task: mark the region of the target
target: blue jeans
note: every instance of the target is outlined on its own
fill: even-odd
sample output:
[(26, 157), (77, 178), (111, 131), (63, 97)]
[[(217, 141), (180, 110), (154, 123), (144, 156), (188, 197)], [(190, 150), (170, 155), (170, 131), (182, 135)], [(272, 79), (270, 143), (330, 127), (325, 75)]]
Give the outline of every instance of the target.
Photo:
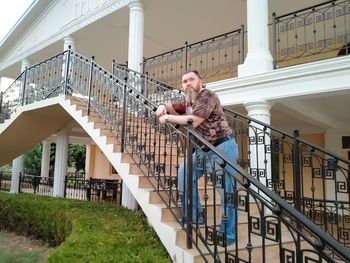
[[(200, 201), (197, 190), (197, 180), (205, 174), (203, 173), (214, 173), (218, 176), (223, 175), (225, 183), (225, 188), (218, 186), (217, 182), (212, 182), (216, 185), (215, 189), (219, 192), (221, 199), (222, 220), (221, 221), (220, 232), (225, 233), (225, 228), (226, 226), (227, 240), (231, 241), (235, 241), (236, 214), (232, 202), (225, 204), (225, 193), (233, 195), (236, 189), (235, 183), (233, 179), (229, 174), (233, 175), (237, 173), (230, 165), (225, 165), (223, 169), (219, 164), (223, 164), (223, 160), (212, 151), (204, 152), (200, 149), (197, 149), (192, 156), (192, 177), (193, 175), (192, 200), (193, 207), (192, 214), (192, 222), (197, 222), (197, 215), (198, 217), (198, 222), (201, 223), (203, 219), (201, 216), (203, 210)], [(222, 143), (216, 147), (218, 151), (228, 158), (231, 162), (236, 163), (238, 156), (238, 147), (234, 139), (231, 139)], [(185, 166), (183, 163), (179, 168), (178, 179), (178, 190), (183, 193), (183, 215), (185, 219), (187, 216), (187, 186), (185, 191), (184, 186), (187, 185)], [(197, 159), (205, 161), (205, 172), (204, 169), (204, 165), (197, 165)], [(223, 220), (225, 215), (227, 217), (227, 221)], [(226, 170), (229, 173), (225, 173)]]

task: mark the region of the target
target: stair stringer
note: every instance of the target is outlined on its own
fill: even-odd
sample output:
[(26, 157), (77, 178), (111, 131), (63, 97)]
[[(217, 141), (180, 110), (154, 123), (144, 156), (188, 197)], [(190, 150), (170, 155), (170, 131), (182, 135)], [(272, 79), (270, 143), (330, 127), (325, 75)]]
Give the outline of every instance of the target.
[(171, 226), (162, 222), (162, 211), (165, 207), (165, 205), (157, 204), (150, 204), (150, 194), (154, 189), (145, 189), (139, 188), (139, 180), (142, 175), (130, 174), (130, 164), (122, 161), (122, 153), (118, 152), (115, 152), (113, 144), (107, 144), (107, 136), (100, 136), (100, 128), (94, 128), (94, 122), (89, 122), (89, 116), (83, 116), (83, 110), (77, 108), (76, 104), (71, 104), (71, 99), (67, 98), (59, 101), (61, 105), (72, 117), (88, 134), (91, 138), (99, 147), (116, 170), (140, 206), (147, 217), (149, 224), (153, 227), (164, 246), (167, 250), (173, 262), (180, 263), (187, 263), (194, 262), (195, 258), (199, 255), (198, 251), (194, 249), (190, 250), (184, 249), (176, 245), (176, 242), (178, 234), (181, 230), (181, 226)]

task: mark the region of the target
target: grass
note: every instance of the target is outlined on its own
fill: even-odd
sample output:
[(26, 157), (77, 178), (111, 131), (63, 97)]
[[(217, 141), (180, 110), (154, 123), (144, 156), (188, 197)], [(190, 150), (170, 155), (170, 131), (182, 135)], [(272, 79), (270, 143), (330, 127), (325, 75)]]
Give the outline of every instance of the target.
[(120, 262), (170, 262), (167, 252), (152, 229), (147, 224), (146, 219), (142, 213), (128, 210), (124, 208), (106, 204), (97, 204), (91, 202), (25, 195), (16, 195), (0, 193), (0, 228), (20, 234), (34, 237), (56, 247), (48, 259), (48, 263), (65, 262), (80, 263)]

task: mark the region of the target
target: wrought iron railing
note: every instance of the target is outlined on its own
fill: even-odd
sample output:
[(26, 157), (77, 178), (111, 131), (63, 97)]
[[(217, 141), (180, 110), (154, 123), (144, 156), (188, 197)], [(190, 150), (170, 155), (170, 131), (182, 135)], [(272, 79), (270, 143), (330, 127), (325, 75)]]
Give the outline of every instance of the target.
[[(228, 110), (224, 109), (227, 118), (234, 133), (239, 146), (239, 153), (238, 164), (267, 188), (277, 194), (287, 203), (291, 205), (306, 216), (327, 233), (346, 247), (350, 245), (348, 226), (350, 213), (349, 186), (349, 161), (307, 142), (300, 137), (297, 132), (293, 135), (283, 132), (263, 123)], [(274, 213), (265, 209), (266, 215), (258, 214), (251, 216), (255, 211), (250, 211), (254, 205), (247, 205), (251, 200), (258, 198), (250, 193), (241, 196), (236, 191), (235, 204), (238, 208), (250, 214), (246, 221), (263, 223), (265, 216)], [(204, 186), (197, 188), (203, 202), (210, 201), (205, 204), (203, 211), (212, 211), (217, 205), (214, 200), (220, 201), (220, 197), (214, 198), (213, 179), (209, 177), (204, 179)], [(169, 125), (161, 129), (168, 141), (167, 145), (177, 143), (176, 152), (182, 153), (178, 157), (185, 158), (183, 145), (185, 145), (184, 138), (189, 136), (173, 129)], [(196, 239), (200, 236), (199, 232), (205, 232), (207, 236), (202, 236), (202, 239), (217, 237), (223, 238), (224, 233), (217, 233), (212, 229), (217, 229), (218, 225), (207, 228), (194, 224), (193, 228), (198, 228)], [(123, 67), (114, 67), (114, 71), (117, 76), (133, 75), (134, 79), (143, 79), (142, 84), (148, 77)], [(169, 195), (181, 206), (181, 193), (175, 193), (178, 179), (169, 177), (165, 180), (168, 186), (173, 184), (173, 190), (169, 190)], [(147, 97), (155, 104), (170, 102), (179, 98), (170, 96), (160, 99), (158, 95)], [(304, 241), (299, 240), (297, 245), (296, 253), (292, 253), (288, 249), (282, 252), (287, 257), (289, 252), (296, 260), (302, 252), (301, 245)], [(164, 176), (172, 170), (166, 170), (166, 162), (160, 164), (156, 162), (156, 171)], [(179, 91), (173, 89), (163, 90), (167, 87), (162, 83), (162, 93), (179, 95)], [(272, 202), (260, 188), (251, 186), (257, 194)], [(132, 138), (136, 145), (140, 136), (140, 130), (135, 129)], [(261, 239), (272, 240), (263, 234), (259, 228)], [(204, 223), (214, 219), (206, 215)], [(210, 243), (223, 244), (223, 240), (212, 241)], [(183, 159), (175, 161), (177, 169)], [(198, 239), (192, 241), (200, 247)], [(278, 243), (278, 233), (277, 229), (275, 242)], [(265, 206), (259, 202), (256, 207)], [(243, 201), (242, 209), (238, 204)], [(293, 218), (290, 222), (298, 223)], [(133, 127), (140, 127), (136, 123)], [(169, 155), (165, 151), (164, 156)], [(174, 175), (177, 170), (173, 169)], [(181, 143), (176, 142), (180, 139)], [(209, 195), (212, 199), (208, 200)]]
[(9, 192), (11, 188), (11, 173), (5, 172), (0, 172), (0, 191), (4, 191)]
[[(93, 61), (70, 51), (66, 53), (67, 63), (65, 80), (61, 94), (71, 94), (85, 102), (87, 113), (102, 118), (110, 132), (120, 144), (122, 151), (129, 153), (134, 162), (131, 166), (137, 166), (146, 176), (168, 208), (182, 225), (187, 234), (188, 247), (194, 244), (200, 252), (204, 262), (246, 262), (267, 261), (274, 256), (281, 262), (300, 262), (304, 261), (325, 262), (348, 261), (350, 257), (347, 238), (348, 220), (347, 207), (334, 216), (338, 222), (345, 222), (340, 228), (334, 228), (338, 236), (344, 240), (332, 238), (328, 229), (324, 231), (302, 213), (310, 202), (307, 198), (313, 198), (313, 205), (321, 200), (325, 203), (333, 200), (336, 205), (349, 203), (343, 195), (339, 195), (335, 189), (344, 189), (344, 185), (349, 182), (341, 163), (350, 164), (340, 157), (307, 143), (297, 136), (289, 136), (259, 122), (231, 112), (229, 119), (240, 148), (239, 165), (233, 163), (190, 128), (181, 130), (169, 124), (159, 125), (154, 113), (157, 104), (178, 99), (179, 91), (162, 84), (162, 89), (144, 89), (153, 85), (153, 80), (129, 70), (120, 67), (113, 75)], [(194, 163), (203, 169), (203, 176), (194, 189), (202, 199), (203, 209), (187, 214), (201, 216), (204, 221), (194, 221), (195, 217), (181, 217), (181, 209), (187, 203), (189, 210), (193, 209), (191, 198), (185, 200), (178, 186), (178, 175), (181, 164), (191, 166), (192, 158), (186, 158), (196, 152)], [(329, 198), (329, 189), (320, 198), (315, 191), (310, 195), (305, 189), (304, 177), (308, 175), (303, 164), (311, 164), (311, 181), (323, 177), (325, 186), (335, 184), (333, 188), (334, 198)], [(237, 221), (234, 238), (237, 242), (232, 245), (227, 241), (226, 209), (235, 208), (234, 217)], [(281, 191), (277, 188), (287, 180), (286, 172), (288, 164), (292, 170), (292, 195), (288, 189)], [(271, 173), (271, 180), (269, 176), (274, 152), (278, 152), (280, 157), (278, 179)], [(222, 180), (229, 180), (235, 191), (225, 193)], [(332, 171), (335, 179), (331, 184), (325, 183)], [(322, 211), (322, 215), (327, 216), (328, 208)], [(165, 92), (175, 95), (161, 96)], [(191, 179), (191, 169), (186, 176)], [(203, 166), (204, 161), (209, 161), (209, 165)], [(223, 199), (217, 192), (224, 192)], [(223, 216), (223, 224), (218, 223)], [(209, 152), (203, 151), (203, 145)], [(219, 158), (213, 159), (213, 154)], [(274, 139), (279, 138), (278, 144)]]
[(14, 113), (19, 106), (28, 104), (45, 99), (49, 97), (57, 96), (60, 93), (62, 93), (62, 86), (65, 81), (66, 74), (64, 73), (68, 59), (67, 52), (64, 52), (48, 59), (25, 70), (10, 86), (5, 92), (0, 93), (0, 123), (4, 122), (4, 120), (8, 119), (11, 114)]
[(49, 196), (53, 196), (53, 186), (54, 178), (52, 177), (42, 177), (39, 175), (34, 175), (22, 174), (20, 175), (19, 186), (19, 193), (24, 193), (38, 195)]
[(201, 72), (204, 81), (208, 82), (237, 76), (237, 69), (238, 65), (243, 63), (244, 57), (244, 26), (242, 25), (240, 29), (194, 43), (185, 42), (184, 46), (159, 55), (144, 59), (143, 64), (143, 72), (153, 78), (167, 83), (173, 86), (181, 86), (181, 77), (184, 72), (191, 69), (195, 69)]
[(122, 200), (122, 184), (120, 180), (91, 179), (89, 180), (81, 179), (77, 179), (69, 177), (66, 177), (65, 182), (65, 198), (72, 199), (84, 200), (98, 202), (114, 203), (120, 205)]
[(275, 68), (289, 65), (298, 64), (334, 57), (341, 55), (349, 54), (350, 50), (350, 0), (332, 0), (316, 5), (279, 16), (273, 13), (273, 23), (272, 27), (273, 33), (273, 52)]
[[(64, 197), (68, 199), (84, 200), (89, 201), (121, 204), (121, 199), (122, 185), (120, 180), (115, 180), (93, 179), (87, 180), (66, 175), (64, 185), (65, 183)], [(47, 196), (53, 196), (54, 178), (52, 177), (44, 177), (33, 175), (20, 175), (19, 188), (19, 193), (23, 193)], [(3, 181), (5, 187), (5, 191), (9, 190), (11, 179), (11, 174), (7, 174), (3, 177), (0, 173), (0, 182)]]

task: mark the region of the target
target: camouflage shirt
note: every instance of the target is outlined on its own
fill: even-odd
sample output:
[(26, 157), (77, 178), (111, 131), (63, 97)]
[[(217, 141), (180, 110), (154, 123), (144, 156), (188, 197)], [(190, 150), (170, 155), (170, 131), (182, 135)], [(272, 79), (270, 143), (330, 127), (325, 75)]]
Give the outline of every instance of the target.
[[(232, 133), (232, 131), (227, 122), (222, 109), (220, 101), (217, 95), (213, 92), (207, 89), (203, 89), (197, 96), (192, 106), (187, 104), (184, 99), (181, 104), (182, 107), (191, 107), (192, 115), (199, 117), (205, 119), (196, 129), (202, 136), (212, 144), (223, 137)], [(181, 114), (184, 111), (177, 111)], [(181, 106), (177, 104), (176, 107)], [(190, 112), (187, 109), (186, 112)]]

